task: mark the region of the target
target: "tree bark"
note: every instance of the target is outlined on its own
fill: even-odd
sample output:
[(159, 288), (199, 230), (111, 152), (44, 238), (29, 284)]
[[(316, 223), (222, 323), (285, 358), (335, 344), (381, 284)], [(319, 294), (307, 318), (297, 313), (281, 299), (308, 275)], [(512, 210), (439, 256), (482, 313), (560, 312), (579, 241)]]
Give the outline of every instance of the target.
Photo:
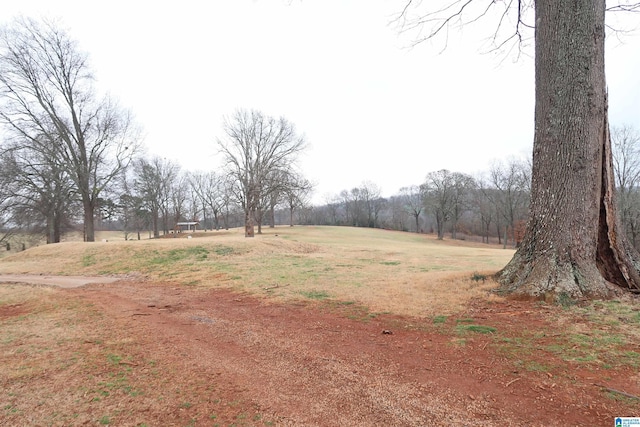
[(55, 212), (50, 212), (47, 214), (46, 221), (47, 235), (46, 242), (47, 244), (58, 243), (60, 242), (60, 229), (59, 224), (57, 220)]
[(255, 237), (255, 231), (253, 219), (254, 215), (252, 214), (251, 210), (247, 209), (245, 209), (245, 237)]
[(83, 196), (84, 218), (84, 242), (95, 242), (94, 214), (94, 203), (90, 200), (85, 200)]
[(438, 212), (436, 212), (436, 218), (437, 238), (439, 240), (443, 240), (444, 238), (444, 231), (445, 221), (442, 214)]
[(152, 213), (152, 222), (153, 236), (154, 238), (158, 238), (160, 237), (159, 230), (159, 214), (158, 210), (153, 210)]
[(614, 181), (608, 120), (606, 87), (604, 69), (604, 24), (605, 0), (580, 1), (568, 0), (536, 0), (535, 67), (536, 89), (535, 126), (530, 216), (522, 243), (511, 261), (497, 276), (505, 292), (554, 302), (560, 298), (604, 298), (612, 296), (621, 288), (637, 290), (640, 284), (636, 252), (628, 244), (619, 226), (614, 203)]

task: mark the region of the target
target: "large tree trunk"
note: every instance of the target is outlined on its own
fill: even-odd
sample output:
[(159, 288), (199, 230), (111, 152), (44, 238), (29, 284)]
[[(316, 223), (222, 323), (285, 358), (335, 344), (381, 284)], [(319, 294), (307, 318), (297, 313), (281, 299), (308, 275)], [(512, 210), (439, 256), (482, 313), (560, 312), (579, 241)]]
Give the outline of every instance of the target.
[(160, 237), (159, 230), (159, 211), (155, 210), (153, 211), (152, 212), (152, 220), (153, 236), (154, 238), (158, 238)]
[(59, 223), (57, 220), (55, 212), (50, 212), (47, 216), (46, 221), (47, 233), (46, 244), (60, 243), (60, 230)]
[(444, 238), (444, 233), (445, 221), (442, 214), (436, 212), (436, 218), (437, 238), (439, 240), (443, 240)]
[(258, 234), (262, 234), (262, 224), (264, 216), (264, 212), (261, 207), (255, 211), (255, 215), (254, 217), (257, 224), (258, 229), (257, 232)]
[(254, 237), (255, 235), (255, 231), (254, 224), (253, 220), (254, 216), (250, 209), (245, 208), (245, 237)]
[(90, 199), (83, 196), (84, 222), (84, 242), (95, 242), (94, 216), (94, 203)]
[(607, 101), (604, 68), (604, 24), (605, 0), (580, 1), (568, 0), (536, 0), (536, 87), (535, 126), (530, 217), (522, 243), (511, 261), (497, 276), (504, 290), (511, 293), (554, 301), (559, 298), (610, 297), (620, 288), (637, 289), (640, 284), (635, 253), (627, 244), (619, 226), (614, 203), (614, 180), (611, 157), (611, 146), (607, 116)]

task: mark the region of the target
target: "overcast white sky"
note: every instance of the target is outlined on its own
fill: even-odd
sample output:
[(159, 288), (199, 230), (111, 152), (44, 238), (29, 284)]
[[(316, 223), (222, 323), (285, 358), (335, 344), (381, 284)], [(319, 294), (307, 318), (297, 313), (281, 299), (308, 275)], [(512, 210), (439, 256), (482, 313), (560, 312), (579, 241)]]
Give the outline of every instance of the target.
[[(314, 202), (323, 203), (326, 195), (352, 188), (367, 180), (378, 184), (386, 197), (397, 192), (400, 187), (421, 183), (428, 172), (444, 168), (471, 174), (488, 169), (493, 160), (529, 154), (532, 143), (534, 95), (533, 58), (522, 57), (518, 62), (482, 53), (478, 27), (451, 35), (447, 50), (426, 43), (410, 50), (411, 36), (401, 35), (390, 22), (406, 0), (288, 0), (148, 1), (116, 0), (105, 2), (58, 0), (22, 0), (3, 5), (2, 21), (7, 22), (13, 15), (60, 17), (70, 33), (89, 54), (99, 85), (132, 111), (143, 129), (148, 154), (174, 158), (187, 170), (211, 170), (220, 166), (214, 139), (222, 136), (221, 120), (238, 108), (257, 109), (273, 116), (286, 116), (306, 137), (310, 146), (300, 164), (304, 175), (317, 184)], [(630, 36), (621, 44), (615, 40), (607, 46), (607, 73), (610, 96), (610, 121), (613, 125), (628, 124), (640, 128), (640, 37)]]

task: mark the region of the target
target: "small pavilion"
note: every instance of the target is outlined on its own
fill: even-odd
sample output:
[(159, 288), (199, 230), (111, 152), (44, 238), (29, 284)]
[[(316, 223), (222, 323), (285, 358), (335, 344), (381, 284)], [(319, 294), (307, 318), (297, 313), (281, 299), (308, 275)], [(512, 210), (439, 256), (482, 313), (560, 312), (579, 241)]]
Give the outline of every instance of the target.
[(195, 232), (199, 223), (200, 222), (194, 221), (190, 221), (188, 222), (177, 222), (175, 228), (177, 232), (190, 231)]

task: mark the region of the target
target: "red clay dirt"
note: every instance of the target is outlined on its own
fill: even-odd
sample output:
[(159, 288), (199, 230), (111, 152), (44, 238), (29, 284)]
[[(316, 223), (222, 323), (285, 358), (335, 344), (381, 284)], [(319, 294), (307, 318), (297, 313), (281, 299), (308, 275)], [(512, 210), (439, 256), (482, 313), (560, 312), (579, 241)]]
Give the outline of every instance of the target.
[[(637, 373), (626, 367), (603, 371), (562, 363), (549, 363), (548, 354), (526, 356), (552, 368), (538, 371), (520, 368), (512, 356), (502, 353), (491, 334), (469, 334), (461, 342), (442, 330), (455, 321), (452, 317), (443, 324), (434, 324), (432, 319), (421, 319), (382, 314), (373, 317), (354, 305), (320, 302), (280, 303), (221, 289), (206, 290), (159, 283), (123, 281), (110, 284), (91, 284), (82, 288), (58, 290), (71, 299), (91, 303), (118, 335), (138, 344), (128, 363), (135, 372), (151, 360), (164, 379), (157, 402), (142, 407), (132, 398), (123, 400), (121, 414), (110, 421), (114, 425), (160, 425), (395, 426), (614, 426), (614, 416), (632, 416), (633, 402), (607, 398), (605, 387), (640, 395)], [(498, 302), (476, 301), (456, 318), (470, 318), (496, 328), (505, 338), (527, 331), (554, 331), (548, 319), (556, 307), (541, 307), (531, 302), (510, 301)], [(8, 308), (22, 314), (24, 308)], [(83, 423), (96, 425), (87, 418)]]

